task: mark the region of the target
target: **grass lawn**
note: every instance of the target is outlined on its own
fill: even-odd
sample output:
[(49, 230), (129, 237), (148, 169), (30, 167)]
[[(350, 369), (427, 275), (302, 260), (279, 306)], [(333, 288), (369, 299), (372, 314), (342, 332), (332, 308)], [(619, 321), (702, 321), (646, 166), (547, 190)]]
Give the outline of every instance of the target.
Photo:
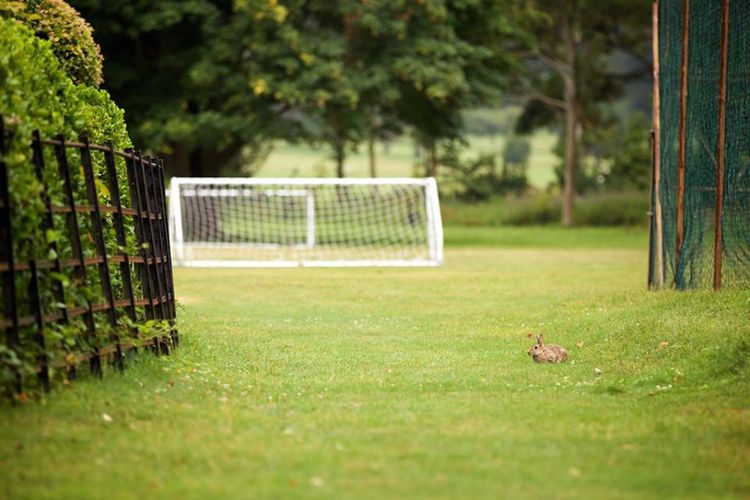
[[(646, 498), (750, 497), (750, 295), (746, 292), (645, 292), (645, 231), (608, 229), (448, 229), (447, 265), (433, 269), (176, 270), (183, 344), (174, 356), (131, 362), (124, 377), (109, 372), (102, 382), (88, 378), (47, 398), (18, 408), (0, 407), (0, 498), (177, 497), (181, 498), (332, 497), (357, 498), (511, 497)], [(568, 346), (572, 360), (562, 365), (535, 365), (526, 354), (532, 332), (544, 332), (548, 340)]]

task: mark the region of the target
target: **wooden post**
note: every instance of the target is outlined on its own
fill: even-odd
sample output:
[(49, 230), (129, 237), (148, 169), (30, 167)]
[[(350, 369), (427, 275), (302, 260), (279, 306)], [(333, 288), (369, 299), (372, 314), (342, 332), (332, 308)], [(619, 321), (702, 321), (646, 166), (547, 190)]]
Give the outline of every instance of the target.
[(715, 225), (714, 269), (713, 284), (715, 290), (720, 290), (722, 277), (722, 246), (723, 242), (722, 227), (722, 218), (724, 190), (725, 153), (726, 131), (726, 107), (727, 85), (728, 43), (729, 21), (729, 0), (722, 0), (722, 13), (719, 91), (718, 102), (718, 133), (716, 151), (716, 192)]
[(660, 187), (661, 183), (661, 159), (660, 155), (661, 147), (660, 104), (660, 84), (659, 73), (660, 69), (659, 50), (659, 6), (658, 1), (653, 3), (652, 10), (652, 42), (653, 64), (653, 79), (652, 121), (654, 134), (653, 143), (653, 172), (652, 181), (654, 186), (653, 205), (653, 211), (655, 247), (655, 268), (654, 283), (656, 287), (662, 287), (664, 283), (663, 227)]
[(686, 121), (688, 85), (688, 65), (690, 0), (683, 0), (682, 50), (681, 55), (681, 75), (679, 121), (679, 134), (677, 204), (676, 239), (675, 258), (675, 283), (679, 288), (680, 263), (684, 234), (684, 210), (686, 155)]

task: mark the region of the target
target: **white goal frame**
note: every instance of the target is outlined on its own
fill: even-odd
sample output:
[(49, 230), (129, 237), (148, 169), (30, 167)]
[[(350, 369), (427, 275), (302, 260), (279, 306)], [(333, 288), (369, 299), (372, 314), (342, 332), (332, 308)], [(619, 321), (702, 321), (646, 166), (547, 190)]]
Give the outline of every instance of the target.
[[(169, 222), (172, 256), (175, 265), (189, 267), (221, 267), (228, 268), (251, 267), (262, 268), (277, 267), (410, 267), (441, 266), (444, 261), (443, 231), (440, 210), (437, 183), (433, 178), (208, 178), (171, 177), (169, 191)], [(188, 191), (181, 191), (183, 185), (198, 186), (202, 185), (222, 187), (207, 187), (205, 194), (199, 186), (191, 196), (236, 196), (244, 194), (261, 194), (269, 196), (305, 197), (306, 241), (298, 247), (315, 248), (315, 203), (314, 194), (310, 187), (327, 185), (336, 186), (372, 186), (403, 185), (423, 187), (427, 228), (428, 257), (415, 259), (317, 260), (256, 260), (190, 259), (186, 257), (181, 197)], [(242, 247), (242, 243), (231, 243), (227, 246)], [(211, 246), (220, 247), (223, 243), (211, 243)], [(265, 247), (279, 246), (271, 243)], [(257, 243), (246, 245), (258, 247)]]

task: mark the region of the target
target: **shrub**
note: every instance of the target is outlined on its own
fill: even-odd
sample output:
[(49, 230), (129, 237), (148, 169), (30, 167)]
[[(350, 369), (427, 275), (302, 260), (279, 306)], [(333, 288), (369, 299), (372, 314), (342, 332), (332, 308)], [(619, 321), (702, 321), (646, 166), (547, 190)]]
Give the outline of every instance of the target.
[(62, 0), (39, 0), (23, 2), (0, 0), (0, 13), (5, 17), (13, 17), (34, 30), (37, 37), (49, 41), (53, 52), (59, 61), (63, 70), (75, 83), (98, 87), (103, 79), (102, 63), (103, 59), (100, 49), (93, 38), (91, 26), (83, 19), (75, 9)]
[[(106, 92), (83, 85), (75, 85), (62, 69), (52, 50), (50, 42), (37, 38), (31, 30), (13, 20), (0, 18), (0, 109), (7, 127), (12, 133), (4, 160), (8, 167), (12, 221), (14, 254), (18, 260), (48, 258), (49, 242), (57, 239), (54, 231), (43, 231), (44, 206), (41, 199), (42, 185), (35, 175), (29, 144), (32, 130), (38, 129), (44, 138), (61, 132), (70, 139), (86, 133), (92, 142), (103, 143), (110, 142), (119, 150), (131, 145), (121, 110), (111, 100)], [(85, 326), (77, 319), (67, 327), (57, 324), (47, 325), (44, 333), (51, 353), (85, 349), (100, 340), (107, 340), (110, 330), (105, 321), (97, 325), (98, 340), (82, 336)], [(49, 280), (55, 279), (63, 283), (67, 291), (68, 307), (79, 306), (88, 302), (103, 302), (97, 275), (93, 272), (87, 287), (75, 280), (70, 268), (61, 276), (43, 272), (44, 289), (49, 290)], [(7, 378), (10, 365), (21, 363), (23, 373), (33, 372), (34, 352), (0, 352), (0, 379)], [(62, 182), (57, 173), (51, 148), (46, 148), (44, 177), (54, 204), (61, 205)], [(78, 201), (86, 199), (81, 168), (70, 168)], [(111, 223), (106, 223), (105, 236), (108, 253), (114, 253), (117, 246)], [(26, 286), (17, 286), (20, 315), (30, 314), (25, 308)], [(65, 237), (59, 239), (58, 255), (69, 259), (72, 254)], [(95, 174), (101, 181), (105, 169), (101, 156), (96, 155), (93, 164)], [(90, 218), (80, 217), (81, 235), (92, 234)], [(83, 237), (84, 254), (91, 256), (96, 252), (92, 239)], [(69, 157), (70, 166), (80, 165), (80, 157), (71, 150)], [(118, 176), (124, 186), (126, 175), (122, 164), (118, 164)], [(101, 202), (109, 203), (107, 189), (100, 189)], [(127, 232), (133, 242), (134, 227), (128, 218)], [(19, 333), (24, 339), (33, 334), (33, 330), (26, 328)], [(124, 204), (129, 205), (128, 194), (126, 189), (122, 194)], [(58, 233), (62, 228), (62, 220), (58, 217), (56, 223)], [(54, 303), (53, 298), (44, 296), (44, 303)]]

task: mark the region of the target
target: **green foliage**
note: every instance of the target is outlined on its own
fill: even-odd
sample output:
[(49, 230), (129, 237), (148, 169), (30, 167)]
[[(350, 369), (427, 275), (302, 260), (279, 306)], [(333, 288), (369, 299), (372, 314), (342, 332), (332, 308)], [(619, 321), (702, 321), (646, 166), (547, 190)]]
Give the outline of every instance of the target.
[[(163, 153), (177, 153), (178, 166), (196, 175), (215, 174), (235, 166), (238, 155), (268, 151), (262, 144), (279, 138), (328, 145), (340, 168), (353, 148), (368, 137), (380, 137), (409, 128), (425, 144), (460, 135), (462, 110), (497, 99), (508, 58), (501, 49), (501, 42), (516, 29), (503, 10), (512, 2), (506, 0), (450, 2), (435, 0), (413, 3), (390, 0), (367, 2), (348, 0), (343, 2), (246, 0), (223, 4), (199, 0), (142, 3), (135, 7), (127, 0), (75, 0), (76, 4), (93, 23), (108, 59), (108, 87), (127, 110), (137, 140)], [(153, 76), (149, 80), (133, 86), (136, 68)]]
[(629, 115), (624, 124), (618, 123), (607, 129), (601, 142), (605, 149), (603, 156), (611, 162), (607, 171), (603, 172), (604, 184), (607, 188), (617, 190), (633, 190), (648, 191), (650, 184), (652, 153), (650, 134), (651, 123), (643, 113), (637, 112)]
[(486, 200), (499, 190), (500, 178), (496, 172), (496, 156), (492, 154), (481, 154), (474, 158), (462, 158), (461, 149), (456, 143), (449, 143), (444, 149), (439, 159), (440, 164), (444, 167), (445, 179), (441, 179), (440, 185), (443, 194), (449, 194), (464, 200)]
[[(582, 142), (582, 157), (579, 168), (576, 172), (575, 190), (580, 194), (599, 191), (647, 191), (650, 186), (652, 154), (650, 138), (650, 122), (642, 112), (635, 112), (624, 118), (611, 116), (598, 127), (585, 130)], [(563, 165), (559, 163), (554, 169), (560, 185), (563, 181)], [(556, 147), (557, 155), (562, 155), (563, 146), (561, 140)]]
[(76, 10), (62, 0), (29, 0), (23, 1), (0, 0), (0, 15), (17, 19), (32, 29), (38, 37), (48, 41), (64, 72), (76, 83), (92, 86), (99, 86), (103, 80), (102, 73), (103, 60), (99, 47), (93, 39), (91, 26), (82, 18)]
[[(442, 218), (445, 225), (480, 226), (524, 225), (536, 225), (557, 224), (560, 219), (561, 209), (559, 195), (545, 192), (537, 192), (521, 196), (491, 197), (482, 202), (468, 203), (464, 201), (445, 199), (441, 200)], [(647, 194), (643, 192), (624, 191), (613, 193), (593, 193), (580, 197), (575, 208), (576, 224), (583, 226), (645, 226), (648, 222), (647, 213), (649, 209), (649, 202)]]
[[(111, 143), (117, 150), (131, 146), (122, 112), (104, 91), (83, 85), (76, 85), (67, 77), (52, 50), (50, 42), (37, 38), (31, 30), (13, 20), (0, 18), (0, 113), (5, 121), (5, 128), (11, 132), (4, 161), (8, 165), (14, 254), (17, 261), (55, 258), (49, 245), (54, 242), (57, 246), (57, 255), (66, 260), (73, 257), (63, 215), (55, 215), (53, 219), (54, 229), (45, 231), (43, 222), (45, 209), (42, 199), (42, 186), (35, 173), (29, 144), (33, 130), (39, 130), (42, 137), (51, 137), (61, 132), (69, 140), (86, 134), (92, 143)], [(72, 308), (105, 302), (98, 273), (89, 270), (87, 286), (79, 281), (71, 268), (60, 273), (40, 271), (40, 287), (45, 315), (64, 307)], [(108, 342), (110, 334), (117, 335), (125, 331), (126, 324), (114, 330), (102, 316), (95, 315), (97, 337), (84, 334), (87, 329), (80, 317), (72, 319), (70, 325), (48, 324), (44, 331), (49, 357), (58, 360), (70, 352), (82, 352)], [(32, 373), (38, 353), (32, 348), (35, 328), (23, 327), (20, 332), (23, 351), (15, 353), (0, 353), (4, 379), (9, 366), (21, 362), (23, 374)], [(63, 205), (63, 183), (51, 148), (45, 147), (43, 176), (53, 205)], [(89, 205), (83, 178), (79, 153), (69, 148), (68, 159), (76, 204)], [(92, 159), (99, 200), (102, 204), (109, 204), (111, 200), (106, 181), (104, 160), (101, 154), (94, 154)], [(90, 257), (97, 254), (93, 236), (94, 227), (90, 217), (78, 216), (84, 255)], [(103, 214), (105, 246), (109, 255), (119, 253), (111, 212)], [(27, 272), (20, 275), (16, 285), (20, 316), (29, 315)], [(125, 218), (127, 249), (130, 254), (136, 253), (133, 219)], [(109, 265), (115, 292), (121, 294), (122, 278), (117, 265)], [(54, 283), (62, 284), (66, 297), (66, 304), (58, 304), (51, 292)], [(117, 159), (116, 169), (120, 187), (128, 185), (124, 161)], [(128, 190), (122, 189), (121, 198), (124, 206), (131, 206)]]
[(515, 134), (511, 134), (506, 137), (505, 146), (502, 153), (503, 163), (501, 178), (501, 183), (505, 191), (509, 191), (520, 193), (527, 189), (529, 185), (527, 174), (529, 157), (531, 152), (531, 146), (530, 139), (525, 136), (519, 136)]
[[(524, 3), (525, 11), (517, 18), (529, 36), (515, 49), (523, 56), (524, 70), (513, 75), (516, 91), (526, 98), (526, 106), (517, 124), (517, 131), (528, 132), (538, 127), (553, 126), (563, 129), (560, 147), (556, 151), (566, 165), (558, 170), (558, 178), (566, 187), (563, 194), (570, 197), (563, 206), (567, 209), (573, 205), (573, 192), (584, 192), (603, 182), (602, 174), (594, 171), (609, 167), (602, 164), (596, 150), (598, 144), (586, 141), (612, 126), (608, 106), (622, 97), (629, 82), (646, 79), (650, 68), (649, 51), (650, 2), (643, 0), (612, 0), (604, 9), (598, 2), (571, 0), (534, 0)], [(566, 223), (571, 223), (572, 214), (567, 212), (562, 216)]]

